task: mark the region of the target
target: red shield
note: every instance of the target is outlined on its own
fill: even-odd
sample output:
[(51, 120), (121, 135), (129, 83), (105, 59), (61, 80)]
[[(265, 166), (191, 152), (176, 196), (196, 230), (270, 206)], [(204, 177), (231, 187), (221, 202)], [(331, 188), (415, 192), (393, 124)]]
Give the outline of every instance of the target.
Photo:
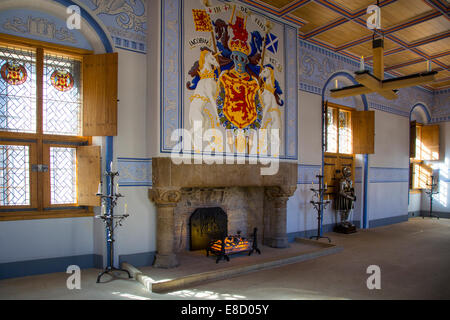
[(239, 129), (244, 129), (253, 123), (257, 118), (256, 96), (259, 91), (259, 83), (247, 74), (240, 74), (232, 70), (223, 74), (219, 80), (221, 85), (224, 89), (225, 93), (223, 108), (223, 113), (227, 119)]

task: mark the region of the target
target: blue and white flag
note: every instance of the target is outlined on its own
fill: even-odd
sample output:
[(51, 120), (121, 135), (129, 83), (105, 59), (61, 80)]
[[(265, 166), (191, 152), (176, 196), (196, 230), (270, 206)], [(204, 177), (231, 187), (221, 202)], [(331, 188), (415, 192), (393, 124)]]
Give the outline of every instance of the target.
[(276, 54), (278, 50), (278, 43), (279, 43), (278, 39), (274, 34), (270, 33), (267, 34), (266, 43), (266, 49), (270, 52), (274, 54)]

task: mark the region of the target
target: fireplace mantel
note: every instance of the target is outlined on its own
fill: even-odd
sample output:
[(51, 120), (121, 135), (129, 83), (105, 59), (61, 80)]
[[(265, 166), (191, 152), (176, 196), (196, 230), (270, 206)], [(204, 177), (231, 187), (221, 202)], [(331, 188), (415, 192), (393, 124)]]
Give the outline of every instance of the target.
[(291, 162), (280, 162), (277, 174), (265, 176), (261, 174), (261, 169), (269, 165), (253, 164), (212, 165), (204, 164), (176, 164), (169, 158), (154, 158), (152, 162), (153, 185), (149, 192), (149, 197), (157, 206), (157, 253), (155, 267), (168, 268), (176, 267), (178, 263), (175, 251), (175, 224), (174, 211), (182, 197), (183, 191), (188, 188), (195, 189), (200, 188), (204, 189), (225, 188), (260, 188), (263, 195), (262, 213), (264, 217), (264, 244), (277, 248), (284, 248), (288, 246), (288, 242), (286, 230), (287, 216), (287, 201), (294, 193), (297, 187), (297, 163)]
[(152, 160), (153, 184), (153, 188), (191, 188), (200, 187), (204, 188), (227, 187), (250, 187), (297, 186), (297, 173), (298, 167), (297, 163), (289, 162), (279, 162), (278, 174), (265, 176), (261, 175), (261, 168), (268, 167), (260, 164), (255, 165), (251, 164), (233, 164), (229, 165), (225, 164), (221, 165), (216, 164), (212, 165), (202, 164), (182, 164), (178, 165), (174, 164), (170, 158), (156, 158)]

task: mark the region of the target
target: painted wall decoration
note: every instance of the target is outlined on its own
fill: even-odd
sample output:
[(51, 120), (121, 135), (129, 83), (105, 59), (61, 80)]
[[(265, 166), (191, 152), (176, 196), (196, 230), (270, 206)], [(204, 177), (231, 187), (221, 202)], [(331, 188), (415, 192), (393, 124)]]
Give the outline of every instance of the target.
[[(331, 75), (339, 71), (347, 71), (352, 74), (355, 71), (359, 69), (359, 63), (347, 57), (317, 46), (306, 41), (300, 40), (299, 45), (300, 67), (299, 90), (321, 95), (324, 84)], [(433, 93), (427, 90), (418, 87), (400, 89), (399, 98), (394, 101), (387, 100), (379, 95), (375, 94), (367, 95), (368, 104), (370, 108), (399, 115), (409, 117), (410, 110), (417, 102), (421, 102), (429, 106), (433, 106)], [(342, 99), (328, 99), (333, 102), (344, 104), (354, 107), (353, 97)], [(387, 78), (391, 77), (387, 75)]]
[[(163, 2), (162, 55), (163, 59), (162, 74), (162, 110), (161, 153), (170, 152), (177, 142), (169, 140), (174, 129), (184, 128), (194, 133), (194, 123), (201, 120), (203, 131), (211, 129), (221, 133), (214, 136), (218, 152), (248, 152), (257, 132), (263, 129), (279, 129), (281, 144), (279, 156), (285, 159), (297, 159), (297, 50), (296, 29), (272, 20), (234, 2), (210, 1), (206, 7), (203, 1), (189, 1), (169, 0)], [(239, 148), (236, 141), (242, 136), (248, 143), (246, 151)], [(264, 146), (260, 143), (260, 152), (264, 152)], [(221, 136), (227, 141), (219, 141)], [(285, 72), (289, 66), (290, 73)], [(291, 124), (288, 130), (287, 121)], [(179, 82), (179, 74), (183, 81)]]
[(78, 0), (91, 10), (93, 15), (97, 15), (107, 28), (113, 40), (115, 47), (141, 53), (146, 53), (147, 49), (146, 39), (147, 29), (147, 1), (141, 0)]
[(152, 160), (147, 158), (128, 158), (120, 157), (116, 159), (118, 164), (117, 168), (120, 174), (118, 181), (120, 187), (152, 187)]
[(66, 22), (63, 20), (43, 12), (25, 9), (11, 9), (9, 10), (0, 11), (0, 32), (17, 36), (23, 37), (70, 46), (91, 50), (92, 48), (79, 30), (69, 30), (66, 26)]
[(437, 122), (441, 122), (450, 121), (450, 89), (445, 89), (435, 92), (433, 103), (433, 107), (431, 108), (432, 118), (432, 122), (437, 123)]

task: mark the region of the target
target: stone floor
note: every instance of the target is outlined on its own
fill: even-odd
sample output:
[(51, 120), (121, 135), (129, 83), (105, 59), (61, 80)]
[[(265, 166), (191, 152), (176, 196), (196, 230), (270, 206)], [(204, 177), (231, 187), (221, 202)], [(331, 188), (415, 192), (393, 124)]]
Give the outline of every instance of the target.
[(193, 286), (212, 282), (258, 271), (280, 267), (280, 266), (318, 258), (326, 255), (338, 253), (344, 249), (331, 244), (318, 242), (313, 240), (302, 239), (298, 239), (294, 242), (290, 243), (288, 248), (278, 249), (265, 246), (260, 246), (261, 254), (254, 253), (249, 257), (247, 252), (230, 255), (230, 261), (221, 260), (217, 262), (217, 257), (213, 255), (206, 257), (205, 250), (195, 251), (191, 252), (187, 251), (178, 254), (178, 259), (181, 265), (174, 269), (163, 269), (151, 267), (140, 268), (137, 270), (125, 263), (124, 267), (129, 270), (132, 275), (136, 272), (141, 272), (144, 277), (135, 278), (152, 292), (163, 293), (178, 291), (182, 289), (192, 288)]
[[(95, 284), (98, 270), (82, 270), (82, 290), (69, 291), (66, 287), (67, 274), (61, 273), (12, 279), (0, 281), (0, 299), (149, 299), (153, 300), (180, 299), (249, 299), (253, 300), (266, 299), (404, 299), (450, 299), (450, 219), (433, 220), (416, 218), (405, 223), (363, 231), (352, 235), (328, 234), (336, 245), (345, 248), (340, 253), (268, 270), (261, 271), (166, 294), (149, 293), (142, 285), (133, 280), (121, 279), (103, 284)], [(365, 272), (370, 265), (378, 265), (381, 269), (381, 290), (368, 290), (366, 284), (369, 275)]]

